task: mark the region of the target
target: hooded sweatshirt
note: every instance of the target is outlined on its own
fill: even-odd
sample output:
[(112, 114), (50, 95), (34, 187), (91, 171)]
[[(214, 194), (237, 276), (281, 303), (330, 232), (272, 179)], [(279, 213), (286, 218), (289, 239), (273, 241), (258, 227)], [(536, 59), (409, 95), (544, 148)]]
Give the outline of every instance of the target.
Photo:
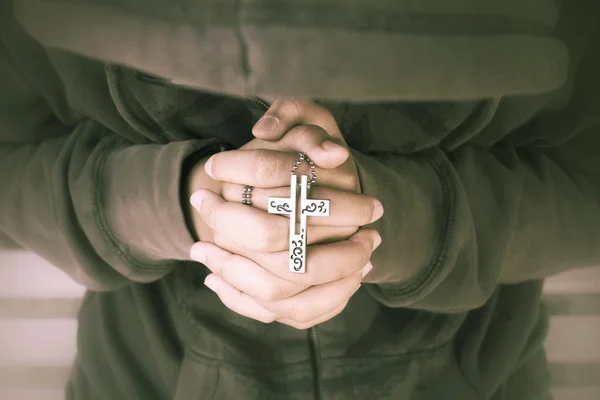
[[(350, 399), (354, 398), (463, 399), (544, 398), (547, 384), (542, 344), (547, 323), (540, 300), (542, 278), (567, 269), (600, 263), (600, 161), (600, 106), (598, 4), (592, 1), (411, 1), (252, 1), (16, 0), (2, 5), (0, 33), (0, 241), (4, 247), (21, 247), (37, 252), (90, 289), (80, 315), (79, 353), (67, 394), (72, 399), (242, 399)], [(371, 259), (375, 267), (341, 315), (307, 332), (276, 324), (267, 325), (232, 314), (202, 284), (207, 268), (190, 261), (188, 251), (193, 241), (182, 210), (182, 179), (189, 157), (223, 142), (234, 148), (251, 139), (250, 129), (263, 110), (245, 97), (276, 95), (318, 99), (336, 118), (356, 160), (362, 191), (381, 200), (387, 213), (374, 225), (384, 240)]]

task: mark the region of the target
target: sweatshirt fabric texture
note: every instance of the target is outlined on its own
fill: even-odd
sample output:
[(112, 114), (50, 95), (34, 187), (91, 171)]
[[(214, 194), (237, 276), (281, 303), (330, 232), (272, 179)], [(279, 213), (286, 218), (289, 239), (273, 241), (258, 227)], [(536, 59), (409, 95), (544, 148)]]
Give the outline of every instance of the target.
[[(89, 289), (79, 316), (78, 356), (67, 391), (69, 399), (404, 399), (546, 399), (549, 395), (543, 343), (548, 323), (540, 295), (545, 277), (573, 268), (600, 264), (600, 67), (599, 2), (546, 0), (306, 1), (251, 0), (245, 1), (17, 0), (0, 5), (0, 244), (4, 247), (35, 251)], [(251, 128), (265, 110), (245, 96), (287, 95), (315, 99), (333, 113), (355, 157), (363, 192), (382, 201), (385, 217), (373, 224), (384, 240), (371, 259), (375, 268), (341, 314), (308, 332), (277, 324), (265, 324), (233, 314), (202, 283), (209, 270), (188, 258), (193, 239), (182, 211), (181, 187), (185, 161), (201, 150), (222, 142), (235, 149), (252, 139)]]

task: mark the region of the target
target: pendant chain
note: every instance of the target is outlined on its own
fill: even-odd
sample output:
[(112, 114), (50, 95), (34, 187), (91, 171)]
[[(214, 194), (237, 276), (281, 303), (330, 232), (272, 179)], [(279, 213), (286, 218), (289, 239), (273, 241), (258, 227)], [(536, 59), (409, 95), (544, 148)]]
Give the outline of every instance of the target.
[(299, 158), (296, 162), (292, 168), (291, 173), (291, 175), (296, 175), (296, 171), (298, 167), (302, 164), (303, 160), (307, 162), (311, 170), (311, 175), (310, 179), (307, 184), (307, 188), (310, 190), (311, 186), (315, 184), (317, 180), (315, 165), (313, 161), (305, 155), (303, 153), (299, 153)]

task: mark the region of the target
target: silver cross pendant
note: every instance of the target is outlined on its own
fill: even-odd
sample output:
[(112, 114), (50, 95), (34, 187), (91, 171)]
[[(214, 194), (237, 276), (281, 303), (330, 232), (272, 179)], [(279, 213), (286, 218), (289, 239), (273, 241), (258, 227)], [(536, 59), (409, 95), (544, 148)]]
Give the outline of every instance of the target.
[(286, 215), (290, 215), (289, 254), (289, 268), (290, 272), (301, 273), (305, 273), (306, 269), (307, 217), (310, 216), (314, 217), (329, 216), (330, 200), (308, 199), (308, 175), (301, 175), (300, 195), (299, 232), (296, 232), (298, 176), (292, 173), (290, 185), (290, 198), (269, 197), (268, 212), (272, 214)]

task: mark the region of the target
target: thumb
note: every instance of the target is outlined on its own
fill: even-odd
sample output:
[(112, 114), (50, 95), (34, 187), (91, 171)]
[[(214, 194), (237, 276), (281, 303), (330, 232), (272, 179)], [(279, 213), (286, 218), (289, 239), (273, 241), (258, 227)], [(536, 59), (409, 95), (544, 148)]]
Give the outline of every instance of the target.
[(207, 226), (214, 230), (217, 226), (216, 219), (217, 212), (219, 207), (227, 203), (223, 198), (210, 190), (206, 189), (201, 189), (194, 192), (190, 198), (190, 202), (203, 219)]
[(320, 127), (328, 133), (332, 138), (344, 140), (335, 120), (329, 111), (325, 108), (311, 101), (288, 98), (278, 98), (271, 106), (264, 115), (253, 128), (252, 132), (255, 137), (267, 141), (276, 141), (282, 138), (289, 130), (298, 125), (315, 125)]

